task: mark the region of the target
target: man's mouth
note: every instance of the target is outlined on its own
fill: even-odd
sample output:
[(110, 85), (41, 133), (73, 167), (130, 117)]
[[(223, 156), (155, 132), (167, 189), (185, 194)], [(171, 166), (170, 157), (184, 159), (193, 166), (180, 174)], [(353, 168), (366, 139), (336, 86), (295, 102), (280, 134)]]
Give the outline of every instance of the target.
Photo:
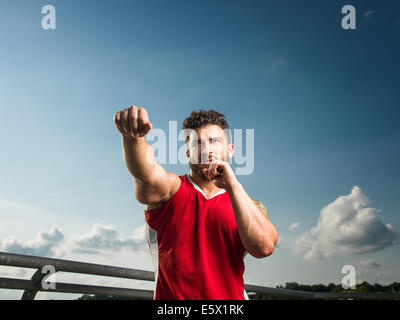
[(205, 157), (203, 158), (202, 156), (201, 163), (204, 164), (209, 164), (216, 160), (217, 160), (219, 159), (215, 156), (207, 156), (209, 157)]

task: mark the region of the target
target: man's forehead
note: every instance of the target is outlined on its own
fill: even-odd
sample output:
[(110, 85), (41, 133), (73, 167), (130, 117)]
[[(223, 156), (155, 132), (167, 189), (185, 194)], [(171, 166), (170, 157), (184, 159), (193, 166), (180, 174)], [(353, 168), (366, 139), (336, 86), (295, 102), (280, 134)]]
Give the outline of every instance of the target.
[(218, 139), (224, 139), (224, 133), (222, 132), (197, 132), (195, 131), (190, 133), (190, 138), (193, 139), (201, 140)]
[(220, 127), (216, 125), (208, 125), (195, 129), (195, 134), (196, 132), (198, 136), (213, 136), (218, 137), (222, 135), (223, 135), (223, 129)]

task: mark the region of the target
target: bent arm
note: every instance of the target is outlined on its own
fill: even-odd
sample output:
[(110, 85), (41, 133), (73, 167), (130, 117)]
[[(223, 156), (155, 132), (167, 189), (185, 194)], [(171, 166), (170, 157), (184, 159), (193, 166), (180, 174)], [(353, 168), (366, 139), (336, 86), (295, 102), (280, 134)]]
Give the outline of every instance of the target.
[(243, 245), (250, 254), (257, 258), (265, 257), (273, 253), (276, 244), (278, 239), (278, 231), (268, 218), (268, 213), (264, 205), (260, 202), (256, 201), (250, 197), (240, 183), (237, 183), (228, 190), (228, 191), (235, 214), (235, 217), (240, 237)]

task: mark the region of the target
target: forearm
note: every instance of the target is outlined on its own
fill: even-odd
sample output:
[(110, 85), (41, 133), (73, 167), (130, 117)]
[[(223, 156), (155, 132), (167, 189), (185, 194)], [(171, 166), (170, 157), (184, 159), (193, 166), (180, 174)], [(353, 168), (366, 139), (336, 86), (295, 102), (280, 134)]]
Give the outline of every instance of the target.
[(276, 229), (272, 223), (268, 220), (258, 208), (254, 202), (249, 196), (241, 184), (237, 182), (227, 190), (235, 213), (235, 217), (240, 237), (243, 245), (249, 253), (256, 257), (264, 257), (270, 255), (273, 251), (277, 240), (278, 234)]
[(133, 139), (122, 135), (122, 140), (123, 152), (124, 160), (128, 170), (137, 180), (141, 181), (145, 181), (149, 180), (154, 172), (155, 168), (157, 164), (154, 158), (154, 152), (153, 150), (144, 137)]

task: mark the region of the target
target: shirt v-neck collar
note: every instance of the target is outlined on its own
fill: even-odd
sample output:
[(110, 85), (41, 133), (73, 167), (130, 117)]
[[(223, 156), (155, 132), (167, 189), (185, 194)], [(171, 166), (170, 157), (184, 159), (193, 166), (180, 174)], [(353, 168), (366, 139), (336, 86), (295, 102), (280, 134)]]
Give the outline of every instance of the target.
[(226, 190), (224, 189), (222, 189), (218, 192), (213, 195), (209, 198), (207, 199), (206, 195), (205, 194), (198, 184), (194, 181), (190, 175), (191, 174), (186, 174), (186, 176), (190, 182), (191, 182), (195, 189), (199, 191), (204, 197), (207, 200), (209, 200), (217, 196), (226, 192)]

